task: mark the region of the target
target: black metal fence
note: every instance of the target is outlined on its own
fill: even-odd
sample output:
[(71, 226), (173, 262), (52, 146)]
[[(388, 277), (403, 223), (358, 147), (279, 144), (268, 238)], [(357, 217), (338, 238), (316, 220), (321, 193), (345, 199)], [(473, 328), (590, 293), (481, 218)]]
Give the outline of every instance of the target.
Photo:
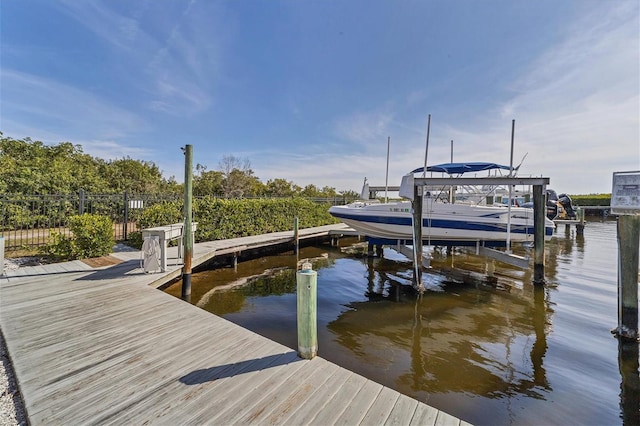
[[(158, 203), (183, 199), (183, 194), (130, 194), (126, 192), (122, 194), (92, 194), (81, 191), (75, 194), (57, 195), (0, 195), (0, 236), (4, 238), (5, 250), (10, 251), (25, 249), (46, 245), (50, 240), (52, 233), (69, 234), (67, 223), (69, 217), (79, 214), (88, 213), (104, 215), (110, 217), (114, 224), (114, 237), (116, 241), (128, 240), (130, 232), (139, 231), (137, 223), (142, 211)], [(313, 198), (312, 201), (342, 205), (345, 201), (341, 195), (331, 198)]]
[(92, 194), (81, 191), (75, 194), (55, 195), (0, 195), (0, 234), (4, 239), (6, 251), (25, 249), (46, 245), (51, 237), (52, 233), (69, 234), (67, 224), (68, 218), (74, 215), (88, 213), (104, 215), (110, 217), (114, 223), (114, 238), (118, 241), (127, 240), (130, 232), (137, 231), (137, 219), (143, 210), (157, 203), (180, 199), (181, 195), (143, 194)]

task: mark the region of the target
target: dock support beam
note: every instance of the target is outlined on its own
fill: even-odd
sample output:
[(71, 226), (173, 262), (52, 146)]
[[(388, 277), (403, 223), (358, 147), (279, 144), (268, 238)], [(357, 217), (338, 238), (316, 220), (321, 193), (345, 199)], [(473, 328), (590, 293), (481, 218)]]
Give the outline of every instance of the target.
[(613, 331), (618, 336), (634, 340), (638, 338), (638, 275), (640, 236), (640, 216), (636, 215), (620, 215), (618, 218), (617, 230), (618, 246), (618, 328)]
[(310, 263), (306, 262), (302, 265), (302, 269), (296, 273), (297, 289), (297, 321), (298, 343), (298, 354), (301, 358), (310, 359), (314, 358), (317, 354), (318, 347), (317, 342), (317, 272), (312, 270)]
[(533, 185), (534, 219), (534, 276), (533, 283), (536, 285), (543, 285), (545, 281), (544, 277), (545, 253), (544, 248), (545, 226), (546, 208), (544, 189), (544, 186), (540, 185)]
[(184, 201), (184, 216), (185, 216), (183, 233), (184, 243), (184, 259), (182, 285), (181, 297), (183, 300), (190, 301), (191, 293), (191, 280), (192, 268), (193, 246), (192, 217), (192, 184), (193, 180), (192, 163), (192, 145), (187, 144), (184, 149), (185, 159)]

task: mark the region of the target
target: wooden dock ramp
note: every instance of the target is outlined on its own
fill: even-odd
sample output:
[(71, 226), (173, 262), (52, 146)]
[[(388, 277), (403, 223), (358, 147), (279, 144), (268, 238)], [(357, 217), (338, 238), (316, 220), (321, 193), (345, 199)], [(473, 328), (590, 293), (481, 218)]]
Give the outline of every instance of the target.
[(311, 360), (300, 360), (295, 351), (155, 289), (148, 284), (156, 282), (159, 274), (145, 274), (140, 267), (139, 252), (111, 254), (119, 261), (96, 268), (80, 262), (22, 268), (0, 278), (0, 326), (14, 367), (31, 425), (124, 424), (319, 424), (378, 424), (455, 425), (467, 423), (318, 357)]

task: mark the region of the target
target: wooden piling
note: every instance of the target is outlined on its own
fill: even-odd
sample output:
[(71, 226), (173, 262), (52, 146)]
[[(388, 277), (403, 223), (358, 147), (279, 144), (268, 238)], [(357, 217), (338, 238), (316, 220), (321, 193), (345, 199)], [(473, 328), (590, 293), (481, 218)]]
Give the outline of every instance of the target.
[(545, 229), (546, 207), (544, 188), (542, 185), (533, 185), (534, 211), (534, 277), (533, 281), (535, 285), (543, 285), (545, 281), (544, 278), (544, 270), (545, 258), (544, 245)]
[(415, 185), (414, 188), (414, 198), (412, 201), (413, 228), (414, 264), (414, 284), (415, 288), (421, 291), (425, 289), (422, 283), (422, 270), (421, 266), (422, 252), (422, 223), (423, 201), (423, 186)]
[(299, 218), (295, 216), (294, 221), (294, 251), (296, 255), (299, 254)]
[(317, 354), (318, 347), (317, 342), (317, 272), (312, 270), (310, 263), (304, 263), (301, 270), (296, 273), (297, 289), (297, 321), (298, 343), (298, 354), (301, 358), (310, 359), (314, 358)]
[(619, 215), (617, 225), (618, 253), (618, 327), (614, 333), (622, 338), (634, 339), (638, 339), (638, 273), (640, 242), (640, 215)]
[(585, 213), (584, 209), (579, 207), (576, 212), (577, 220), (578, 218), (579, 222), (576, 226), (576, 234), (579, 235), (583, 235), (584, 233), (585, 221)]
[(184, 149), (185, 159), (184, 203), (184, 227), (183, 231), (184, 247), (184, 259), (182, 283), (181, 296), (183, 300), (190, 301), (191, 291), (191, 280), (192, 268), (193, 246), (192, 217), (192, 183), (193, 179), (192, 164), (192, 145), (187, 144)]
[(370, 242), (368, 242), (367, 249), (367, 257), (372, 258), (370, 257), (374, 257), (374, 244)]

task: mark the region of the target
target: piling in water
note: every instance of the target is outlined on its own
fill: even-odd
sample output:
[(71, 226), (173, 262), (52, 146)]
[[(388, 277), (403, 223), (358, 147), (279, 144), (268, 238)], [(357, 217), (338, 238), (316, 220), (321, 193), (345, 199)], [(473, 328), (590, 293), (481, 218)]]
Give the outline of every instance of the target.
[(317, 354), (317, 272), (312, 270), (310, 263), (305, 263), (300, 271), (296, 273), (297, 289), (297, 320), (298, 342), (298, 353), (301, 358), (310, 359), (314, 358)]
[(636, 340), (638, 336), (638, 277), (640, 234), (640, 216), (634, 215), (621, 215), (618, 219), (617, 229), (618, 239), (618, 328), (614, 330), (615, 334), (621, 337)]

